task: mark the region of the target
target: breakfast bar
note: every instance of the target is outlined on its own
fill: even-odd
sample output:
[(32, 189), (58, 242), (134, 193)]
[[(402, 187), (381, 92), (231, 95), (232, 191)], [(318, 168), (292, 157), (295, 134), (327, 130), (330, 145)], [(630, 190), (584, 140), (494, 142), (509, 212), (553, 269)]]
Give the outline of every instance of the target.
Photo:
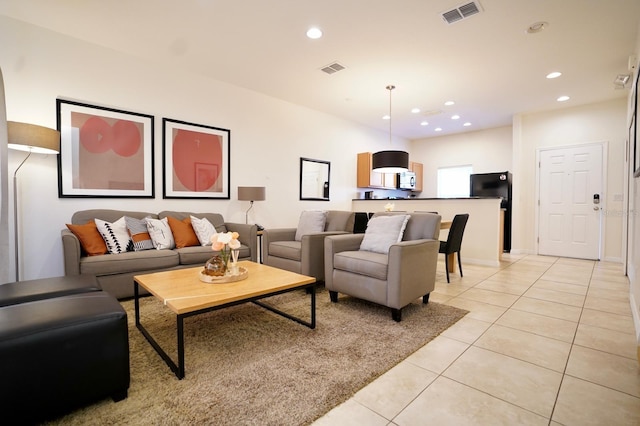
[[(462, 258), (464, 262), (492, 266), (498, 266), (503, 250), (503, 228), (504, 212), (501, 206), (501, 197), (470, 197), (466, 198), (407, 198), (385, 199), (352, 199), (352, 210), (359, 212), (373, 212), (384, 211), (387, 204), (392, 203), (394, 211), (419, 212), (436, 212), (441, 215), (443, 221), (451, 221), (456, 214), (468, 213), (470, 216), (466, 227), (462, 244)], [(442, 229), (439, 240), (445, 240), (447, 231)]]

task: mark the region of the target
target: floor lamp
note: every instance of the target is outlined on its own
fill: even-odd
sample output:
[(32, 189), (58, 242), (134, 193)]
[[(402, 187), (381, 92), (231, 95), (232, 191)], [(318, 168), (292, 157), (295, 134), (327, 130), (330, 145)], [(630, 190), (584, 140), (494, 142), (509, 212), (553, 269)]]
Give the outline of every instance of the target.
[(60, 133), (56, 130), (36, 125), (24, 123), (8, 121), (8, 149), (25, 151), (29, 153), (14, 171), (13, 180), (14, 235), (14, 241), (15, 271), (16, 281), (20, 281), (19, 264), (18, 212), (17, 175), (19, 170), (32, 153), (43, 154), (57, 154), (60, 149)]
[(243, 201), (250, 201), (250, 206), (247, 210), (245, 214), (245, 223), (248, 224), (248, 214), (253, 206), (254, 201), (265, 201), (265, 187), (238, 187), (238, 200)]

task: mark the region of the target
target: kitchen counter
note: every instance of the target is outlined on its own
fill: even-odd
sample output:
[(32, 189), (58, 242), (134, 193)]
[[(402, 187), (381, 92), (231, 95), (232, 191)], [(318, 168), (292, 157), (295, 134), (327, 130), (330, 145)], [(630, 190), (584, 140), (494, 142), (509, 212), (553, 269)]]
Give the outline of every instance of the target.
[[(466, 226), (462, 244), (461, 257), (463, 262), (494, 266), (498, 266), (502, 252), (503, 242), (503, 229), (504, 211), (501, 207), (501, 197), (468, 197), (464, 198), (440, 198), (352, 199), (352, 210), (359, 212), (374, 212), (383, 211), (388, 203), (394, 203), (394, 211), (417, 212), (437, 212), (442, 216), (442, 220), (452, 220), (456, 214), (469, 213), (470, 217)], [(448, 232), (443, 230), (440, 235), (440, 240), (445, 240)]]

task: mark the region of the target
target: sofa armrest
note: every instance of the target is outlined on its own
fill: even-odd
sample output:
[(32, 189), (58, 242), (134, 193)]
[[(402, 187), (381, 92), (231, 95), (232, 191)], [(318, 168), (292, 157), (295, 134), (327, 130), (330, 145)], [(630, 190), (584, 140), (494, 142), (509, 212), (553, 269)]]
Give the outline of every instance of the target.
[(326, 237), (338, 235), (349, 234), (345, 231), (325, 231), (317, 233), (303, 235), (301, 241), (301, 274), (316, 277), (324, 277), (324, 242)]
[(249, 224), (233, 223), (225, 222), (225, 226), (228, 231), (235, 232), (239, 233), (239, 239), (240, 243), (250, 248), (251, 259), (253, 262), (257, 262), (257, 226), (254, 224)]
[(63, 256), (65, 275), (80, 275), (80, 260), (82, 253), (80, 242), (76, 235), (67, 229), (61, 229), (61, 235), (63, 247)]
[(265, 229), (263, 232), (263, 236), (265, 245), (268, 249), (268, 243), (276, 241), (293, 241), (295, 238), (296, 228), (275, 228), (273, 229)]
[(439, 246), (439, 241), (430, 239), (403, 241), (392, 245), (389, 251), (387, 282), (388, 282), (387, 291), (388, 306), (399, 309), (414, 299), (427, 294), (434, 290)]

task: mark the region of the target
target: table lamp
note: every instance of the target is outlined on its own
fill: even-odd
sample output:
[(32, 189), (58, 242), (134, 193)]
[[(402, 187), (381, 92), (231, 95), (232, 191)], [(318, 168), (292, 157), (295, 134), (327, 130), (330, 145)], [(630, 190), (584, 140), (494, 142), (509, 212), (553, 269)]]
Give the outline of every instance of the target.
[(20, 281), (19, 266), (19, 249), (18, 226), (18, 213), (17, 174), (19, 170), (32, 153), (41, 154), (55, 154), (59, 153), (60, 147), (60, 132), (49, 128), (31, 124), (18, 122), (8, 121), (8, 148), (28, 152), (28, 154), (18, 166), (14, 172), (13, 181), (14, 232), (15, 270), (16, 281)]
[(250, 201), (250, 206), (247, 210), (245, 214), (245, 223), (248, 224), (248, 214), (253, 206), (254, 201), (265, 201), (265, 187), (248, 187), (238, 187), (238, 200), (243, 201)]

